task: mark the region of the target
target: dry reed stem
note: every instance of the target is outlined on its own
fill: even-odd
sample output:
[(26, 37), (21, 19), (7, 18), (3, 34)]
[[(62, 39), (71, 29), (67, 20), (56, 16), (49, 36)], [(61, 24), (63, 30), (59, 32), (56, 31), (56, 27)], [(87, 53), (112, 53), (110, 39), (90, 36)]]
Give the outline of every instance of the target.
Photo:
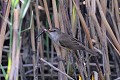
[[(34, 20), (32, 20), (32, 23), (30, 31), (31, 35), (31, 41), (32, 51), (36, 51), (35, 48), (35, 38), (34, 25)], [(32, 9), (31, 12), (32, 14)], [(32, 17), (32, 19), (33, 19), (33, 18)]]
[(92, 13), (90, 14), (95, 25), (96, 31), (97, 29), (98, 36), (100, 40), (100, 43), (102, 43), (102, 33), (100, 27), (100, 26), (97, 19), (95, 14)]
[(106, 37), (115, 50), (118, 54), (119, 52), (114, 45), (110, 39), (106, 36)]
[[(5, 35), (7, 24), (5, 20), (2, 24), (1, 28), (0, 39), (0, 63), (1, 65), (2, 53), (3, 47), (5, 36)], [(7, 20), (9, 15), (11, 3), (11, 0), (9, 0), (8, 3), (7, 9), (6, 10), (5, 19)]]
[[(85, 0), (87, 1), (86, 4), (87, 6), (86, 6), (88, 14), (88, 18), (87, 16), (88, 20), (89, 21), (85, 21), (89, 24), (86, 25), (90, 25), (90, 30), (92, 38), (93, 38), (92, 41), (95, 40), (97, 42), (99, 42), (99, 39), (101, 41), (99, 37), (97, 36), (100, 34), (96, 35), (96, 28), (93, 20), (91, 16), (91, 14), (95, 14), (96, 10), (96, 7), (95, 0)], [(97, 45), (94, 46), (99, 47), (98, 43)], [(91, 6), (90, 4), (91, 2)], [(89, 5), (87, 5), (87, 4), (88, 4)]]
[(5, 17), (0, 14), (0, 16), (9, 26), (12, 25), (11, 22), (4, 18)]
[[(120, 53), (120, 45), (117, 40), (114, 34), (107, 21), (103, 12), (99, 1), (97, 0), (96, 0), (99, 10), (100, 14), (106, 28), (106, 29), (110, 35), (114, 43), (114, 44)], [(119, 52), (118, 55), (120, 56)]]
[(62, 31), (66, 33), (71, 34), (71, 28), (70, 30), (71, 26), (69, 18), (68, 13), (66, 9), (67, 9), (67, 7), (65, 3), (65, 0), (61, 0), (60, 2), (59, 0), (59, 6), (60, 4), (59, 9), (60, 14), (61, 12), (61, 17), (63, 22), (63, 26), (60, 26)]
[(117, 21), (116, 20), (118, 27), (119, 35), (120, 37), (120, 20), (119, 11), (118, 0), (113, 0), (115, 12), (116, 17)]
[(52, 24), (50, 18), (48, 8), (46, 0), (43, 0), (44, 4), (45, 10), (47, 17), (48, 23), (50, 28), (52, 28)]
[(24, 69), (23, 65), (22, 56), (20, 54), (20, 58), (19, 56), (20, 60), (20, 65), (19, 63), (20, 72), (20, 76), (21, 80), (26, 80), (25, 70)]
[[(103, 48), (102, 46), (103, 56), (102, 54), (103, 60), (103, 70), (105, 75), (105, 79), (108, 80), (110, 80), (110, 68), (108, 54), (108, 49), (106, 35), (106, 28), (103, 26), (105, 26), (103, 21), (101, 21), (101, 27), (103, 35), (102, 33), (103, 38), (102, 36), (103, 42), (102, 44)], [(101, 1), (101, 5), (104, 15), (106, 15), (107, 4), (107, 0), (99, 0)]]
[(18, 9), (14, 9), (14, 16), (13, 29), (13, 38), (12, 51), (12, 60), (10, 73), (9, 78), (9, 80), (13, 80), (16, 73), (14, 72), (16, 72), (15, 69), (16, 71), (15, 67), (16, 63), (15, 65), (16, 61), (16, 54), (17, 56), (16, 52), (17, 54), (17, 49), (19, 49), (19, 41), (18, 43), (19, 38), (18, 34), (19, 20), (19, 10)]
[[(35, 13), (36, 13), (36, 19), (37, 19), (37, 27), (38, 27), (38, 33), (40, 28), (41, 28), (40, 19), (39, 19), (39, 10), (38, 10), (38, 5), (37, 4), (35, 4)], [(38, 55), (38, 53), (40, 53), (40, 55), (43, 58), (43, 46), (42, 46), (42, 37), (40, 37), (38, 38), (39, 42), (37, 42), (38, 45), (37, 47), (38, 47), (38, 49), (39, 51), (37, 52), (37, 55)], [(42, 69), (41, 69), (42, 71), (41, 71), (42, 79), (44, 79), (44, 66), (42, 62), (41, 63), (42, 66), (41, 67)], [(38, 59), (37, 58), (35, 62), (37, 66), (37, 61)], [(36, 79), (38, 79), (38, 77), (37, 77), (37, 73), (36, 73)], [(38, 58), (38, 57), (37, 57)]]
[(90, 35), (88, 28), (82, 15), (78, 7), (74, 1), (75, 0), (72, 0), (75, 6), (79, 17), (83, 28), (86, 34), (87, 39), (89, 42), (91, 50), (92, 49), (93, 49), (92, 41)]
[(15, 65), (15, 69), (14, 80), (17, 80), (19, 77), (19, 67), (20, 59), (20, 55), (21, 43), (21, 37), (20, 39), (20, 46), (17, 47), (16, 54)]
[(64, 24), (62, 17), (62, 13), (60, 8), (60, 4), (59, 7), (59, 19), (58, 17), (59, 20), (61, 31), (65, 33)]
[(35, 34), (34, 29), (34, 21), (32, 15), (32, 6), (30, 6), (30, 9), (32, 20), (30, 32), (31, 36), (31, 45), (33, 53), (32, 60), (33, 58), (33, 70), (34, 80), (35, 80), (36, 76), (36, 66), (35, 68), (36, 64), (36, 59), (35, 61), (36, 57), (35, 59), (35, 53), (33, 52), (36, 52), (35, 45), (35, 36), (34, 32)]
[[(114, 13), (113, 15), (112, 13), (109, 9), (108, 12), (109, 13), (113, 23), (113, 27), (115, 30), (116, 37), (119, 43), (120, 43), (120, 37), (118, 28), (116, 23), (113, 17)], [(112, 27), (112, 26), (111, 25), (111, 27)]]
[[(92, 44), (91, 40), (90, 35), (86, 32), (89, 32), (88, 29), (86, 29), (88, 31), (85, 31), (86, 30), (84, 28), (85, 28), (88, 28), (86, 26), (87, 26), (82, 16), (82, 15), (77, 7), (76, 8), (78, 12), (78, 14), (81, 20), (83, 26), (81, 27), (85, 26), (85, 27), (83, 28), (84, 30), (86, 34), (87, 38), (89, 42), (90, 46), (90, 48), (93, 48), (93, 46), (94, 45), (90, 44), (91, 41)], [(99, 70), (100, 78), (103, 80), (103, 75), (100, 67), (98, 62), (97, 57), (94, 57), (96, 61), (97, 68), (98, 72)], [(88, 5), (89, 6), (90, 6), (89, 2)], [(73, 3), (75, 4), (74, 0)], [(82, 20), (83, 20), (83, 21), (82, 22)], [(88, 35), (87, 36), (87, 34), (88, 34)], [(90, 40), (89, 39), (90, 37)]]
[[(90, 37), (89, 31), (86, 24), (84, 19), (79, 9), (76, 5), (74, 1), (75, 0), (72, 0), (75, 6), (79, 17), (83, 28), (85, 33), (86, 33), (86, 36), (89, 43), (91, 49), (93, 49), (92, 41)], [(97, 57), (94, 57), (96, 61), (97, 68), (100, 74), (101, 79), (103, 80), (103, 77), (101, 69), (98, 63)]]
[(55, 27), (59, 28), (59, 26), (58, 15), (56, 3), (56, 0), (52, 0), (53, 9), (53, 13), (54, 17)]
[[(71, 13), (70, 20), (71, 18), (72, 31), (73, 36), (74, 38), (76, 34), (77, 22), (77, 16), (79, 15), (77, 15), (75, 7), (72, 3), (72, 1), (70, 1), (70, 9)], [(79, 7), (79, 4), (75, 4), (78, 5)], [(80, 2), (78, 2), (78, 3), (79, 3)], [(77, 0), (77, 1), (78, 1), (78, 0)]]
[(66, 73), (55, 67), (53, 65), (42, 58), (40, 58), (40, 60), (47, 64), (55, 70), (56, 70), (64, 75), (69, 78), (69, 79), (74, 80), (73, 78), (66, 74)]
[(90, 9), (92, 11), (89, 11), (89, 14), (91, 17), (95, 26), (95, 29), (97, 30), (99, 41), (100, 39), (100, 43), (102, 43), (102, 34), (101, 29), (99, 23), (95, 14), (96, 10), (96, 7), (95, 0), (91, 0), (91, 4)]

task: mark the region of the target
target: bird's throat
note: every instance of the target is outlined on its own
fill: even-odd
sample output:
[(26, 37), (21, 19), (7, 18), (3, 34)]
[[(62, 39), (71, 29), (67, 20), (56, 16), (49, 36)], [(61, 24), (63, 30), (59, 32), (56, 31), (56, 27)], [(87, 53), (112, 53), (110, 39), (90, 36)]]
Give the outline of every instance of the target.
[(57, 42), (59, 38), (59, 34), (55, 32), (51, 32), (49, 33), (52, 40), (56, 42)]

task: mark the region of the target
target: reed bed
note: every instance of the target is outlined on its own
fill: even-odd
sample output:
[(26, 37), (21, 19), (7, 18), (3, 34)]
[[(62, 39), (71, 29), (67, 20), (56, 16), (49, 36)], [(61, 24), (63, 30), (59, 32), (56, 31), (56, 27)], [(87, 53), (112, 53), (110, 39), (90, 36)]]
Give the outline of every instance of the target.
[[(91, 80), (112, 80), (120, 77), (120, 39), (120, 11), (119, 13), (120, 7), (120, 0), (1, 0), (0, 3), (0, 64), (0, 80)], [(83, 50), (75, 52), (71, 50), (66, 49), (60, 46), (55, 43), (50, 39), (48, 34), (44, 33), (37, 37), (43, 30), (44, 28), (48, 29), (52, 29), (54, 27), (59, 28), (63, 32), (72, 36), (80, 41), (85, 46), (90, 49), (98, 52), (98, 56), (94, 56)], [(76, 52), (79, 62), (76, 61), (74, 55)]]

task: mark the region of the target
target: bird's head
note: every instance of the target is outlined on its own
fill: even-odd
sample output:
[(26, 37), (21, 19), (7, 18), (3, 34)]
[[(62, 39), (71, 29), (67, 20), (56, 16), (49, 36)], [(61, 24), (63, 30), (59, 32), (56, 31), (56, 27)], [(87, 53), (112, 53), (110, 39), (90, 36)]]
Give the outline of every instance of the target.
[(53, 28), (48, 30), (46, 29), (43, 30), (48, 33), (51, 39), (56, 40), (60, 37), (59, 36), (61, 33), (60, 29), (56, 28)]

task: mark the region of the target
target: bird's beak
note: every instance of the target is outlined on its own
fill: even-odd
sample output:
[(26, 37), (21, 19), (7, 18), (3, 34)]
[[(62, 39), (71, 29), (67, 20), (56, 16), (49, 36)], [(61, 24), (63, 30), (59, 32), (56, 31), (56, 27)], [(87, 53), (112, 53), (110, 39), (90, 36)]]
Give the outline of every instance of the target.
[(43, 31), (45, 30), (41, 31), (35, 39), (36, 39), (46, 31)]
[(43, 30), (35, 39), (36, 39), (42, 34), (45, 32), (50, 33), (51, 30), (49, 29), (50, 30), (44, 29)]
[(50, 31), (46, 29), (43, 30), (48, 33), (50, 32)]
[(49, 30), (45, 29), (43, 30), (46, 32)]
[(49, 33), (53, 31), (50, 29), (46, 30), (48, 29), (44, 29), (44, 31)]

